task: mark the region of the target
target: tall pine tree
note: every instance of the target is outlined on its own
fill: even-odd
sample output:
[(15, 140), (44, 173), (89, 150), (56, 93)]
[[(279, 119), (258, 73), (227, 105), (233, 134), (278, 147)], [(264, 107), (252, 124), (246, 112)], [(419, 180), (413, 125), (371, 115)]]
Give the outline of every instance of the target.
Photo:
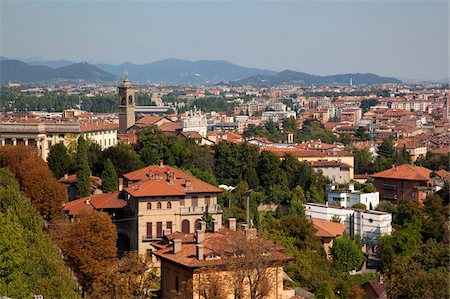
[(76, 185), (77, 193), (77, 198), (85, 197), (90, 195), (90, 175), (91, 171), (89, 166), (87, 153), (88, 149), (88, 145), (86, 140), (81, 135), (78, 140), (77, 150), (76, 155), (76, 169), (77, 169), (76, 173), (77, 177)]
[(102, 181), (102, 188), (104, 193), (109, 193), (114, 192), (118, 190), (118, 177), (113, 165), (110, 159), (108, 158), (105, 163), (104, 165), (104, 169), (101, 175)]

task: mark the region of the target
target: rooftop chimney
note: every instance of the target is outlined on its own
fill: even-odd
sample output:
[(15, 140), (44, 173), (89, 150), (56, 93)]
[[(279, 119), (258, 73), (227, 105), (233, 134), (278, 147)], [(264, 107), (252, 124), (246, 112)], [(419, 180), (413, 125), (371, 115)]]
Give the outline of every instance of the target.
[(65, 174), (64, 177), (65, 180), (69, 179), (68, 178), (68, 174)]
[(212, 223), (212, 229), (214, 233), (217, 233), (220, 227), (219, 221), (215, 220), (213, 220)]
[(180, 252), (181, 251), (182, 243), (181, 239), (173, 239), (173, 253), (176, 254)]
[(118, 181), (118, 190), (120, 193), (123, 189), (123, 178), (119, 178)]
[(200, 244), (197, 244), (196, 247), (196, 256), (198, 260), (204, 260), (204, 245)]
[(186, 179), (185, 182), (185, 189), (191, 189), (192, 187), (191, 180), (190, 179)]
[(159, 165), (159, 167), (162, 167), (160, 168), (164, 167), (164, 161), (162, 160), (160, 160)]
[(201, 243), (204, 241), (205, 237), (205, 231), (203, 230), (196, 230), (196, 243), (200, 244)]
[(199, 229), (205, 231), (206, 231), (206, 222), (204, 221), (199, 221)]
[(236, 227), (237, 219), (235, 218), (228, 218), (228, 228), (233, 231), (236, 231)]
[(248, 224), (241, 224), (241, 228), (244, 232), (245, 231), (248, 229)]

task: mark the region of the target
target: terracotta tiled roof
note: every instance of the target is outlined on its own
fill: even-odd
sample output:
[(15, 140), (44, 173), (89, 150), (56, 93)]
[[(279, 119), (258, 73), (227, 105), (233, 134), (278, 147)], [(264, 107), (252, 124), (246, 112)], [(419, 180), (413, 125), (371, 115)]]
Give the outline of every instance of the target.
[(425, 181), (429, 181), (432, 170), (423, 167), (417, 166), (413, 166), (408, 164), (404, 164), (399, 166), (393, 167), (384, 171), (376, 173), (371, 175), (371, 177), (378, 178), (384, 178), (397, 179), (406, 180)]
[(160, 116), (155, 116), (151, 115), (153, 116), (145, 116), (140, 119), (136, 121), (136, 125), (140, 126), (140, 127), (144, 126), (145, 127), (154, 125), (164, 117)]
[(100, 194), (96, 194), (69, 202), (65, 204), (62, 210), (67, 212), (70, 215), (79, 215), (80, 213), (90, 211), (96, 209), (96, 210), (107, 209), (119, 209), (124, 207), (128, 204), (126, 201), (120, 198), (121, 197), (119, 191), (114, 193)]
[(80, 131), (83, 132), (90, 132), (101, 131), (112, 130), (116, 130), (119, 128), (119, 124), (113, 123), (102, 123), (98, 124), (94, 123), (82, 123), (80, 126)]
[[(60, 178), (59, 181), (60, 182), (66, 184), (71, 184), (76, 183), (77, 179), (77, 175), (76, 174), (72, 174)], [(101, 185), (102, 183), (102, 181), (100, 177), (94, 176), (90, 176), (90, 180), (92, 181), (96, 181), (98, 185)]]
[[(173, 246), (170, 242), (164, 246), (160, 243), (156, 247), (162, 248), (155, 251), (154, 254), (162, 259), (164, 259), (189, 268), (199, 268), (209, 266), (222, 265), (226, 265), (226, 259), (218, 258), (209, 259), (208, 256), (216, 256), (220, 257), (225, 255), (224, 249), (227, 243), (227, 239), (231, 233), (237, 234), (242, 232), (232, 232), (228, 229), (221, 228), (217, 233), (207, 232), (206, 231), (204, 241), (201, 243), (204, 247), (205, 260), (198, 260), (196, 256), (196, 244), (194, 241), (194, 233), (184, 237), (185, 238), (182, 242), (181, 251), (175, 254), (173, 251)], [(264, 242), (271, 250), (264, 258), (274, 262), (283, 263), (292, 259), (293, 258), (280, 251), (285, 248), (274, 245), (271, 241), (260, 239), (259, 241)]]
[(450, 178), (450, 172), (449, 172), (445, 170), (439, 170), (435, 172), (438, 176), (444, 179), (449, 180)]
[(280, 148), (268, 147), (264, 147), (263, 150), (267, 150), (272, 152), (274, 154), (279, 157), (281, 157), (288, 153), (294, 156), (295, 157), (319, 157), (348, 156), (352, 156), (354, 155), (350, 152), (346, 151), (335, 151), (313, 150), (306, 150), (295, 148)]
[(179, 122), (164, 122), (166, 123), (162, 123), (159, 127), (159, 130), (163, 132), (174, 132), (178, 131), (182, 129), (182, 124)]
[(351, 166), (345, 163), (344, 163), (337, 161), (311, 161), (310, 164), (313, 167), (335, 167), (346, 168), (350, 168)]
[[(135, 197), (175, 196), (183, 196), (194, 193), (219, 193), (223, 192), (222, 189), (209, 184), (191, 176), (177, 169), (166, 165), (160, 166), (149, 166), (133, 172), (123, 175), (127, 180), (136, 182), (125, 188), (125, 191)], [(170, 174), (174, 177), (169, 178)]]
[(204, 138), (204, 137), (197, 132), (195, 131), (187, 131), (185, 132), (181, 132), (178, 134), (186, 138), (199, 139), (200, 139), (200, 140)]
[(315, 218), (312, 218), (311, 221), (313, 225), (317, 230), (315, 233), (315, 236), (320, 237), (330, 237), (334, 238), (338, 236), (342, 236), (345, 230), (346, 230), (346, 226), (340, 223), (333, 222)]

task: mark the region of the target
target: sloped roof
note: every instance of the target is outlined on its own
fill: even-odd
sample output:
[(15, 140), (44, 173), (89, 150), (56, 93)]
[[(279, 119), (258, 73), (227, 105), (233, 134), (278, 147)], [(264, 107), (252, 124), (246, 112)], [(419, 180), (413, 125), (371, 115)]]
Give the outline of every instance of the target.
[(312, 218), (311, 221), (313, 225), (317, 230), (315, 234), (318, 237), (330, 237), (334, 238), (338, 236), (342, 236), (345, 230), (346, 230), (346, 226), (340, 223), (333, 222), (315, 218)]
[(120, 192), (116, 192), (114, 193), (96, 194), (78, 199), (65, 204), (62, 210), (67, 211), (69, 215), (78, 215), (84, 212), (90, 211), (96, 209), (96, 210), (107, 209), (119, 209), (124, 207), (127, 205), (126, 201), (120, 198)]
[(147, 115), (149, 116), (145, 116), (140, 119), (139, 119), (134, 123), (139, 126), (149, 126), (154, 125), (163, 118), (162, 116), (152, 115)]
[[(220, 193), (224, 191), (217, 187), (202, 181), (170, 166), (162, 165), (160, 166), (152, 165), (123, 175), (123, 176), (130, 181), (137, 181), (125, 189), (125, 191), (135, 197), (176, 196), (183, 196), (194, 193)], [(169, 176), (174, 176), (170, 178)]]
[(402, 164), (404, 165), (397, 166), (371, 175), (371, 177), (378, 178), (382, 178), (399, 179), (404, 180), (425, 181), (429, 181), (432, 170), (422, 167), (418, 166), (414, 166), (407, 164)]
[[(194, 240), (194, 234), (183, 235), (181, 251), (175, 254), (173, 251), (173, 246), (170, 242), (164, 245), (160, 244), (155, 247), (162, 248), (155, 251), (154, 254), (161, 258), (171, 261), (189, 268), (199, 268), (207, 266), (222, 265), (226, 264), (226, 260), (220, 258), (218, 259), (210, 259), (198, 260), (196, 256), (196, 244)], [(234, 234), (245, 233), (243, 232), (233, 232), (225, 228), (221, 228), (217, 233), (205, 232), (205, 237), (203, 242), (201, 243), (204, 247), (204, 256), (206, 257), (212, 255), (220, 257), (225, 254), (224, 249), (226, 246), (230, 234)], [(266, 259), (276, 262), (287, 262), (293, 258), (282, 252), (281, 252), (284, 248), (273, 244), (270, 240), (258, 239), (271, 249), (269, 254), (264, 256)], [(168, 236), (174, 236), (179, 233), (175, 233)], [(170, 240), (174, 238), (169, 238)]]

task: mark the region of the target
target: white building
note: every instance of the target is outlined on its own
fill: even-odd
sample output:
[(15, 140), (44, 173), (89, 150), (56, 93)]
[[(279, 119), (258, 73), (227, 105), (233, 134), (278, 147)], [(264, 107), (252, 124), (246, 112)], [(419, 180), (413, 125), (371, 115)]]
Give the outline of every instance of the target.
[(204, 137), (208, 136), (207, 135), (207, 120), (206, 116), (202, 114), (201, 110), (197, 110), (195, 106), (194, 109), (189, 112), (188, 116), (182, 118), (182, 124), (183, 128), (182, 131), (185, 132), (190, 132), (194, 131), (197, 132)]
[(266, 121), (271, 120), (275, 122), (276, 122), (283, 120), (285, 118), (293, 117), (296, 118), (296, 112), (294, 111), (267, 111), (262, 113), (262, 121)]
[(312, 218), (316, 218), (330, 221), (337, 218), (347, 227), (346, 231), (348, 235), (353, 236), (359, 234), (364, 244), (368, 244), (375, 245), (381, 236), (391, 234), (392, 230), (392, 215), (386, 212), (355, 209), (313, 203), (307, 203), (305, 206), (305, 212), (307, 217)]
[(328, 203), (337, 205), (341, 207), (350, 208), (354, 205), (360, 203), (365, 205), (368, 209), (373, 210), (378, 206), (379, 202), (379, 192), (364, 193), (359, 190), (355, 190), (353, 184), (349, 184), (348, 190), (340, 190), (336, 189), (334, 185), (327, 185), (327, 199)]

